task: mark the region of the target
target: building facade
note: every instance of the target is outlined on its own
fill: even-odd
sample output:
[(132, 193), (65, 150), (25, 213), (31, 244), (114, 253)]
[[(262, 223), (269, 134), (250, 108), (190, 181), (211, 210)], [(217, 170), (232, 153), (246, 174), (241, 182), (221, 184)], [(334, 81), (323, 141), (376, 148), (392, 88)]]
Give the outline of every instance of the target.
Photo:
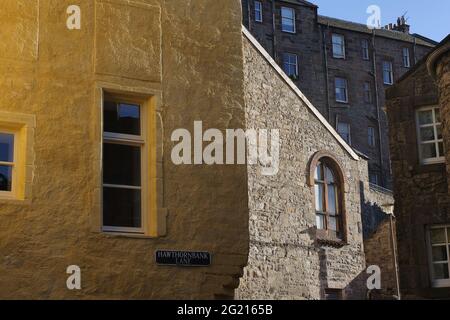
[(392, 187), (388, 139), (388, 128), (386, 115), (384, 111), (385, 101), (384, 91), (406, 72), (434, 46), (434, 42), (418, 35), (409, 33), (409, 27), (403, 17), (395, 24), (382, 29), (370, 30), (364, 25), (318, 15), (318, 7), (308, 1), (298, 0), (245, 0), (242, 1), (244, 14), (244, 24), (302, 91), (321, 112), (329, 122), (354, 149), (369, 158), (369, 182), (388, 189)]
[[(250, 248), (249, 261), (235, 296), (240, 299), (364, 299), (368, 297), (365, 246), (363, 235), (362, 208), (374, 207), (381, 208), (383, 204), (392, 203), (392, 197), (373, 190), (368, 184), (368, 168), (366, 160), (356, 154), (282, 70), (252, 35), (244, 28), (244, 79), (246, 110), (246, 121), (248, 128), (266, 127), (280, 130), (279, 170), (276, 176), (265, 176), (255, 167), (248, 167), (250, 222)], [(366, 243), (370, 249), (368, 262), (379, 265), (382, 269), (384, 287), (396, 289), (394, 278), (387, 278), (393, 273), (390, 248), (390, 238), (383, 233), (379, 239), (388, 243), (381, 249), (377, 242)]]
[[(245, 128), (241, 18), (241, 3), (237, 0), (213, 0), (189, 2), (150, 0), (133, 1), (117, 0), (79, 0), (74, 7), (72, 1), (3, 0), (0, 12), (1, 39), (0, 45), (0, 200), (0, 299), (197, 299), (232, 298), (248, 256), (248, 197), (247, 170), (245, 166), (176, 166), (171, 159), (172, 143), (171, 134), (175, 129), (184, 128), (193, 134), (194, 121), (202, 120), (205, 128)], [(156, 264), (155, 252), (162, 249), (209, 252), (213, 257), (209, 267), (183, 268)], [(71, 273), (79, 271), (81, 286), (69, 288), (66, 283)]]
[(449, 182), (450, 118), (450, 68), (450, 37), (447, 37), (441, 44), (387, 91), (387, 110), (390, 127), (390, 144), (394, 182), (395, 212), (397, 223), (399, 261), (402, 297), (406, 298), (450, 299), (450, 251), (450, 207)]

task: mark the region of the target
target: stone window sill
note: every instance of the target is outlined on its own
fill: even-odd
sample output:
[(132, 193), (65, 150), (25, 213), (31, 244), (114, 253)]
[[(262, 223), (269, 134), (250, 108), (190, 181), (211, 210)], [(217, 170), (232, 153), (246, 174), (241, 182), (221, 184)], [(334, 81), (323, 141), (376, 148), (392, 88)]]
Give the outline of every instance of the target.
[(319, 245), (324, 246), (328, 246), (338, 248), (344, 247), (345, 246), (349, 244), (346, 241), (328, 233), (328, 231), (324, 230), (317, 230), (316, 233), (316, 240)]

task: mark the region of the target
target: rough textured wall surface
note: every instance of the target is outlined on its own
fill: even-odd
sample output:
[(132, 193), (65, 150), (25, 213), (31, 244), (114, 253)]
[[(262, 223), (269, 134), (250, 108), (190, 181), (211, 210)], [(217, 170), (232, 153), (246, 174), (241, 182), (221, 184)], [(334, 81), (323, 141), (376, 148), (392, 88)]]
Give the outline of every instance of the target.
[[(450, 51), (447, 51), (437, 62), (436, 69), (437, 83), (439, 95), (439, 104), (441, 108), (441, 113), (443, 124), (443, 135), (448, 139), (444, 139), (445, 148), (446, 152), (447, 176), (449, 188), (450, 188), (450, 58)], [(450, 195), (450, 189), (449, 190)]]
[(389, 216), (383, 222), (379, 223), (376, 231), (368, 238), (364, 240), (364, 247), (367, 266), (375, 265), (381, 268), (381, 289), (372, 291), (369, 295), (369, 299), (394, 299), (397, 295), (397, 284), (394, 255), (395, 254), (392, 233), (393, 232), (395, 238), (395, 223), (393, 220), (392, 225)]
[[(449, 223), (450, 199), (448, 195), (447, 177), (444, 163), (428, 165), (422, 165), (419, 156), (416, 123), (416, 109), (422, 107), (439, 105), (438, 90), (424, 63), (422, 63), (403, 80), (387, 91), (387, 111), (389, 119), (391, 160), (394, 179), (395, 214), (396, 218), (401, 292), (403, 298), (444, 298), (449, 296), (448, 288), (439, 289), (431, 287), (430, 270), (428, 262), (428, 250), (426, 242), (426, 228), (431, 225)], [(444, 141), (449, 140), (444, 137)]]
[(378, 229), (378, 225), (381, 223), (393, 213), (394, 207), (394, 199), (392, 191), (383, 189), (370, 183), (369, 188), (361, 188), (361, 196), (362, 218), (364, 239), (368, 238)]
[[(249, 262), (236, 296), (241, 299), (323, 299), (325, 289), (342, 289), (346, 298), (364, 298), (365, 292), (363, 279), (365, 272), (365, 261), (361, 221), (360, 200), (361, 184), (368, 188), (367, 184), (360, 181), (367, 181), (367, 162), (354, 160), (303, 102), (279, 75), (255, 47), (245, 38), (244, 44), (245, 96), (247, 124), (248, 128), (280, 129), (280, 170), (276, 176), (263, 176), (256, 167), (249, 166), (250, 248)], [(334, 153), (342, 166), (343, 173), (347, 180), (345, 196), (347, 215), (347, 230), (348, 244), (340, 248), (321, 246), (316, 242), (315, 211), (313, 204), (313, 189), (308, 185), (309, 163), (315, 152), (325, 150)]]
[[(0, 201), (0, 298), (50, 299), (189, 298), (232, 297), (248, 253), (248, 223), (247, 172), (245, 166), (174, 166), (170, 159), (171, 146), (170, 135), (175, 128), (193, 129), (193, 120), (204, 120), (204, 126), (221, 129), (245, 127), (240, 0), (179, 1), (167, 0), (124, 1), (120, 0), (77, 0), (81, 10), (81, 30), (68, 30), (66, 26), (67, 9), (74, 1), (62, 0), (33, 1), (27, 0), (3, 0), (0, 12), (1, 35), (0, 54), (0, 111), (36, 115), (32, 200), (28, 202)], [(158, 126), (161, 137), (157, 144), (165, 151), (158, 169), (163, 177), (161, 182), (163, 199), (161, 206), (167, 209), (167, 235), (159, 238), (133, 238), (100, 233), (94, 222), (100, 217), (101, 159), (101, 116), (98, 92), (103, 86), (127, 93), (161, 92)], [(211, 268), (186, 269), (155, 266), (154, 255), (155, 249), (206, 250), (214, 254)], [(66, 287), (68, 265), (81, 266), (82, 290), (70, 292)]]

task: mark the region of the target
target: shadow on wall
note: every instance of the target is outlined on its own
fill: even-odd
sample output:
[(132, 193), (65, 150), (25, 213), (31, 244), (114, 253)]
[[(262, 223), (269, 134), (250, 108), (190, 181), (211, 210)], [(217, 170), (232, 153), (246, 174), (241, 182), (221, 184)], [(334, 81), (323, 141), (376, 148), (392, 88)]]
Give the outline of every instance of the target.
[(389, 218), (389, 214), (386, 213), (378, 204), (367, 201), (367, 198), (365, 194), (364, 182), (360, 181), (360, 189), (361, 209), (363, 233), (364, 240), (370, 238), (373, 233), (375, 233), (382, 222)]

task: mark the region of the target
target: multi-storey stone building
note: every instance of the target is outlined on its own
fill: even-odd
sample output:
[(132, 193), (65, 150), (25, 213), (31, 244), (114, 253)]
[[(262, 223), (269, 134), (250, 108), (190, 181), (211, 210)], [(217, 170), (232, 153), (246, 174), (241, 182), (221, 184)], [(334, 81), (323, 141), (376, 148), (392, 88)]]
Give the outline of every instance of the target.
[(450, 35), (440, 45), (399, 80), (397, 84), (387, 91), (387, 110), (390, 128), (390, 144), (394, 182), (395, 212), (397, 223), (399, 262), (401, 280), (400, 287), (404, 298), (450, 298), (450, 197), (449, 193), (450, 177)]
[(370, 30), (364, 25), (318, 15), (318, 7), (310, 2), (301, 0), (243, 0), (244, 24), (302, 91), (321, 112), (329, 122), (354, 149), (369, 158), (369, 180), (374, 184), (391, 189), (391, 174), (386, 116), (384, 111), (385, 99), (384, 91), (399, 78), (434, 46), (434, 42), (416, 34), (409, 34), (409, 27), (402, 17), (396, 25), (391, 25), (384, 29)]

